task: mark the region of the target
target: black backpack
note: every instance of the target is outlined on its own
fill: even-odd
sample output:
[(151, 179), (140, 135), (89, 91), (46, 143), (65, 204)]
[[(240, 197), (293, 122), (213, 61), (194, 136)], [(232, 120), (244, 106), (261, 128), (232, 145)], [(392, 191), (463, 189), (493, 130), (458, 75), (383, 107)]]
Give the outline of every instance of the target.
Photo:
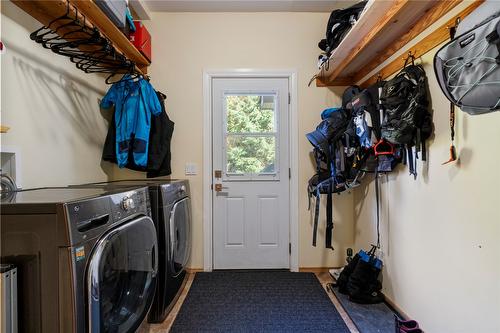
[[(349, 87), (344, 93), (343, 97), (347, 97), (342, 101), (352, 108), (352, 113), (353, 121), (351, 122), (352, 132), (356, 133), (355, 117), (362, 117), (365, 125), (369, 142), (363, 141), (358, 150), (355, 162), (353, 167), (357, 170), (370, 173), (383, 172), (391, 172), (401, 160), (400, 155), (401, 155), (399, 147), (391, 144), (381, 139), (381, 115), (383, 108), (379, 99), (379, 92), (385, 84), (385, 81), (379, 81), (361, 91), (359, 90), (356, 94), (352, 95), (353, 87)], [(346, 100), (351, 96), (349, 101)]]
[(381, 137), (380, 118), (380, 107), (378, 103), (378, 86), (371, 86), (353, 97), (351, 103), (353, 111), (353, 117), (366, 113), (370, 115), (371, 121), (371, 125), (369, 133), (370, 139), (372, 141), (372, 145), (379, 141)]
[(381, 292), (382, 288), (382, 284), (378, 278), (382, 268), (382, 261), (376, 257), (375, 253), (377, 248), (373, 244), (371, 250), (367, 252), (361, 250), (357, 255), (359, 258), (356, 265), (349, 276), (347, 284), (347, 290), (349, 298), (352, 302), (363, 304), (373, 304), (382, 302), (384, 299)]
[(321, 194), (327, 194), (327, 221), (325, 245), (328, 248), (332, 248), (333, 214), (333, 201), (332, 194), (342, 192), (349, 188), (350, 183), (355, 176), (354, 170), (352, 167), (354, 161), (357, 142), (355, 136), (350, 136), (347, 132), (351, 120), (351, 116), (349, 110), (341, 108), (333, 112), (318, 125), (315, 131), (307, 134), (306, 136), (314, 148), (313, 153), (316, 166), (316, 173), (309, 179), (308, 186), (309, 207), (310, 209), (310, 201), (313, 196), (316, 198), (312, 245), (316, 247), (317, 231), (319, 216), (320, 198)]
[(371, 251), (366, 252), (362, 250), (346, 265), (340, 274), (336, 284), (340, 293), (347, 294), (352, 302), (363, 304), (373, 304), (382, 302), (384, 298), (381, 292), (382, 285), (378, 278), (382, 268), (382, 261), (376, 257), (375, 252), (377, 247), (372, 245)]
[(349, 110), (352, 110), (352, 101), (353, 97), (360, 93), (362, 91), (360, 87), (356, 85), (352, 86), (347, 87), (343, 93), (342, 98), (342, 107)]
[(410, 173), (416, 177), (416, 170), (413, 160), (412, 147), (416, 148), (415, 162), (418, 157), (418, 153), (421, 152), (422, 160), (426, 162), (426, 150), (425, 141), (429, 138), (432, 133), (432, 118), (428, 108), (429, 103), (427, 93), (427, 80), (424, 69), (419, 65), (412, 64), (404, 67), (393, 79), (387, 81), (382, 90), (381, 99), (385, 111), (384, 119), (382, 123), (381, 134), (383, 138), (393, 144), (406, 146), (407, 154), (406, 159), (409, 165)]
[(326, 34), (326, 39), (321, 40), (318, 44), (318, 47), (322, 50), (329, 56), (332, 52), (340, 43), (360, 16), (367, 2), (365, 0), (347, 8), (334, 10), (331, 14), (327, 25)]

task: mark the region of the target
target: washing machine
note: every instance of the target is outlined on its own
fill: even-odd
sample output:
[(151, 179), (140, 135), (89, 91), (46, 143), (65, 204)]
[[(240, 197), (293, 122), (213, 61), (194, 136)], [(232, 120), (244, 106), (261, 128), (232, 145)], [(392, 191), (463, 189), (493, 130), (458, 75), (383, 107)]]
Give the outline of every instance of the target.
[(122, 332), (135, 332), (148, 313), (155, 293), (158, 267), (158, 245), (155, 226), (150, 216), (149, 195), (148, 187), (136, 188), (123, 188), (113, 191), (96, 188), (81, 189), (51, 188), (28, 190), (15, 192), (2, 202), (0, 226), (2, 263), (14, 264), (18, 270), (19, 332), (75, 332), (79, 333)]
[(106, 189), (135, 186), (145, 186), (149, 188), (152, 216), (157, 231), (159, 248), (158, 283), (153, 303), (147, 319), (152, 323), (159, 323), (163, 322), (178, 298), (186, 281), (186, 267), (191, 251), (191, 211), (189, 181), (185, 180), (143, 180), (122, 180), (107, 182), (78, 185), (72, 187), (100, 187)]

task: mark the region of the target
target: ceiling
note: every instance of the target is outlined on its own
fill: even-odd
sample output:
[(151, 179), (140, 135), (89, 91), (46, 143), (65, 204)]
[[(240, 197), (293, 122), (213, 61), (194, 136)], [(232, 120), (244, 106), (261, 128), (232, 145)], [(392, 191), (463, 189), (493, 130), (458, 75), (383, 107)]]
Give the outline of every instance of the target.
[(169, 12), (331, 12), (333, 9), (346, 7), (356, 2), (352, 0), (303, 0), (299, 1), (295, 0), (221, 0), (217, 1), (209, 0), (199, 0), (195, 1), (189, 0), (143, 0), (150, 11)]

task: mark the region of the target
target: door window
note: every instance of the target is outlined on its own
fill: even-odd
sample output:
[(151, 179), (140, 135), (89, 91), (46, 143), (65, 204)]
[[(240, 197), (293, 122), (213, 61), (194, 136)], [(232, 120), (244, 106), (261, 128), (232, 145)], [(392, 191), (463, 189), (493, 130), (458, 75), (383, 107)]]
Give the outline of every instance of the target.
[(156, 285), (157, 259), (157, 242), (155, 228), (151, 219), (144, 217), (118, 227), (110, 232), (99, 242), (90, 262), (88, 273), (90, 332), (134, 332), (143, 320), (151, 303)]
[(278, 156), (279, 134), (278, 129), (277, 94), (225, 94), (224, 99), (224, 161), (225, 167), (224, 172), (225, 180), (259, 179), (257, 180), (277, 179), (279, 173)]

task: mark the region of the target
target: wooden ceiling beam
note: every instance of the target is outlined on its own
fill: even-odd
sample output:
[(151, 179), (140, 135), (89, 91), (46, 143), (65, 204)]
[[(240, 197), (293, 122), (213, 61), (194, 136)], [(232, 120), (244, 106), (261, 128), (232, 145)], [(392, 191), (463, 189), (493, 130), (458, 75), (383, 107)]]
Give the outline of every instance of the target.
[[(415, 45), (406, 51), (410, 52), (416, 59), (422, 56), (447, 40), (449, 40), (449, 27), (454, 26), (457, 18), (461, 18), (462, 19), (468, 15), (481, 4), (485, 0), (479, 0), (472, 3), (458, 14), (454, 16), (445, 23), (428, 35)], [(380, 76), (384, 80), (394, 74), (403, 68), (404, 64), (404, 59), (399, 58), (392, 61), (378, 72), (365, 80), (358, 84), (362, 87), (366, 87), (377, 82), (377, 78)]]
[(397, 15), (401, 13), (404, 8), (409, 4), (409, 0), (397, 0), (389, 9), (384, 15), (380, 21), (367, 33), (357, 45), (353, 45), (347, 56), (339, 63), (335, 65), (333, 70), (328, 77), (327, 82), (335, 82), (339, 75), (360, 53), (368, 48), (376, 36), (377, 37), (384, 30)]
[(376, 54), (374, 58), (367, 64), (359, 69), (359, 70), (354, 77), (354, 81), (358, 82), (381, 64), (388, 59), (395, 53), (402, 48), (445, 14), (458, 5), (463, 0), (454, 0), (450, 1), (437, 1), (435, 6), (429, 10), (420, 18), (412, 28), (398, 39), (393, 42), (389, 47), (385, 49), (382, 53)]

